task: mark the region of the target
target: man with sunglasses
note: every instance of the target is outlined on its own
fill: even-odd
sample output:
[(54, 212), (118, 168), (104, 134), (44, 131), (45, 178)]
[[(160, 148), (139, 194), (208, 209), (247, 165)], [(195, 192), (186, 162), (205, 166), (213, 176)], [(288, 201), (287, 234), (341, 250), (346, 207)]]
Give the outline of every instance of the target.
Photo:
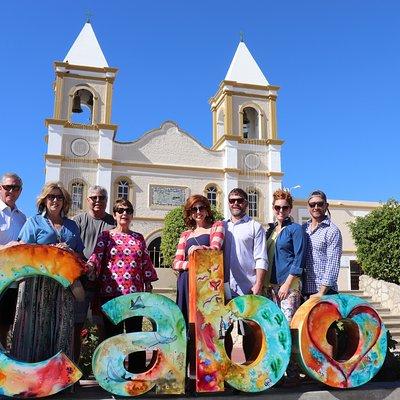
[(326, 194), (320, 190), (316, 190), (311, 193), (308, 199), (308, 207), (311, 219), (303, 225), (306, 236), (307, 244), (305, 270), (303, 286), (303, 293), (307, 298), (311, 296), (322, 296), (326, 294), (336, 294), (338, 290), (337, 281), (340, 268), (340, 262), (342, 251), (342, 236), (338, 227), (331, 221)]
[[(231, 297), (236, 297), (241, 295), (252, 294), (258, 295), (262, 294), (265, 277), (268, 266), (268, 261), (266, 246), (265, 231), (262, 225), (247, 215), (248, 199), (247, 193), (238, 187), (229, 192), (228, 199), (231, 217), (225, 223), (224, 263), (225, 273), (225, 282), (229, 282), (229, 286)], [(244, 323), (240, 331), (244, 333), (243, 342), (243, 349), (247, 360), (249, 360), (253, 352), (253, 348), (255, 341), (252, 330)], [(228, 355), (231, 355), (232, 345), (232, 340), (228, 329), (226, 339), (226, 346)]]
[[(113, 216), (105, 211), (106, 209), (108, 197), (107, 190), (103, 187), (97, 185), (88, 188), (87, 205), (87, 211), (79, 214), (73, 218), (79, 228), (81, 237), (85, 247), (84, 251), (84, 255), (87, 260), (90, 257), (95, 247), (98, 237), (103, 231), (112, 229), (117, 225)], [(85, 289), (85, 300), (81, 302), (75, 302), (75, 362), (79, 359), (81, 345), (81, 334), (86, 318), (89, 306), (95, 295), (94, 285), (84, 278), (80, 278)], [(94, 318), (94, 322), (101, 323), (101, 321)]]
[[(26, 216), (16, 207), (16, 202), (22, 191), (22, 180), (17, 174), (9, 172), (4, 174), (1, 179), (0, 190), (0, 250), (4, 248), (18, 244), (17, 239), (21, 229), (26, 220)], [(15, 282), (2, 296), (0, 302), (0, 341), (4, 348), (6, 348), (6, 341), (9, 330), (14, 320), (15, 310), (17, 298), (17, 285)]]

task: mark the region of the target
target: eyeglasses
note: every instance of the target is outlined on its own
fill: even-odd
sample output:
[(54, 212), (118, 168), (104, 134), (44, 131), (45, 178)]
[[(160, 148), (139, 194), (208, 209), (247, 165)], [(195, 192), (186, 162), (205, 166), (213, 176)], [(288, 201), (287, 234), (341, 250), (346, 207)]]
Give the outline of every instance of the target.
[(282, 206), (275, 205), (274, 208), (275, 211), (278, 212), (282, 211), (284, 212), (288, 211), (290, 207), (288, 205)]
[(4, 190), (7, 191), (19, 191), (21, 188), (21, 186), (19, 185), (1, 185)]
[(233, 205), (234, 203), (235, 205), (235, 202), (240, 205), (244, 204), (245, 200), (244, 198), (231, 198), (227, 200), (229, 201), (229, 203)]
[(64, 200), (64, 196), (62, 195), (57, 195), (49, 194), (48, 196), (47, 194), (47, 199), (51, 201), (57, 200), (59, 201)]
[(325, 204), (325, 202), (321, 201), (319, 202), (312, 202), (308, 203), (309, 207), (311, 208), (315, 208), (317, 206), (318, 208), (322, 208)]
[(125, 211), (127, 213), (125, 214), (132, 215), (133, 213), (133, 209), (131, 208), (124, 208), (120, 207), (122, 208), (118, 208), (114, 211), (117, 213), (122, 215)]
[(195, 213), (205, 211), (206, 209), (207, 208), (203, 205), (197, 207), (196, 206), (192, 207), (191, 207), (190, 211), (192, 212), (190, 213)]
[(89, 196), (89, 198), (92, 199), (90, 200), (94, 202), (99, 201), (97, 202), (104, 201), (106, 198), (106, 196), (102, 195), (98, 196)]

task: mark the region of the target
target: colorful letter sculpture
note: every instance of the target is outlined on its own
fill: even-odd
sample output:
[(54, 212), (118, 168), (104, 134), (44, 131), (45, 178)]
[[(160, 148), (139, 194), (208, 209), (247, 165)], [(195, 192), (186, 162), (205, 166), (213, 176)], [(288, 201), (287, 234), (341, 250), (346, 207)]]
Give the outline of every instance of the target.
[[(272, 301), (260, 296), (249, 295), (237, 297), (224, 306), (224, 278), (222, 253), (214, 250), (194, 251), (190, 259), (189, 271), (190, 275), (190, 323), (195, 325), (196, 383), (196, 391), (201, 392), (211, 392), (224, 391), (224, 380), (235, 388), (245, 392), (257, 392), (265, 390), (274, 385), (283, 375), (289, 362), (291, 347), (291, 336), (289, 326), (282, 312)], [(224, 335), (226, 330), (233, 322), (239, 320), (246, 320), (258, 328), (255, 332), (255, 359), (244, 365), (235, 364), (227, 357), (224, 345)]]
[[(35, 363), (20, 362), (9, 357), (0, 349), (0, 394), (11, 397), (23, 398), (48, 396), (58, 392), (78, 381), (82, 375), (80, 371), (75, 365), (64, 353), (60, 352), (47, 360)], [(13, 282), (19, 279), (40, 275), (50, 277), (56, 280), (66, 288), (81, 274), (81, 264), (72, 253), (51, 246), (31, 245), (20, 245), (18, 246), (10, 247), (0, 251), (0, 294)]]
[[(310, 377), (314, 378), (330, 386), (341, 388), (353, 388), (366, 383), (378, 372), (384, 361), (387, 348), (387, 336), (386, 329), (376, 311), (358, 297), (347, 295), (335, 295), (318, 298), (311, 298), (298, 309), (291, 323), (291, 328), (298, 330), (298, 337), (294, 345), (298, 354), (299, 362)], [(338, 321), (346, 337), (346, 348), (340, 359), (335, 352), (337, 334), (328, 328), (337, 321)]]
[[(129, 333), (121, 334), (105, 340), (96, 348), (92, 361), (93, 371), (97, 381), (104, 389), (114, 394), (122, 396), (136, 396), (146, 392), (156, 385), (156, 392), (166, 394), (183, 394), (185, 389), (186, 355), (186, 325), (180, 310), (174, 302), (165, 296), (147, 293), (135, 293), (118, 297), (103, 305), (103, 311), (113, 323), (117, 324), (125, 319), (135, 316), (143, 316), (152, 321), (155, 331)], [(128, 354), (143, 350), (151, 351), (157, 350), (157, 361), (146, 371), (139, 374), (130, 373), (124, 367), (124, 359)]]

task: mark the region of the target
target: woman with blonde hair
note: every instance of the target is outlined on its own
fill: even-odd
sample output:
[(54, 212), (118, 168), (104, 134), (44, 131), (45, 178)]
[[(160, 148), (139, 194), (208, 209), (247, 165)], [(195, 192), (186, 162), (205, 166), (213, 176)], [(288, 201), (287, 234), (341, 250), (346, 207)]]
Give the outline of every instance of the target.
[[(62, 351), (72, 359), (74, 310), (73, 305), (74, 300), (71, 289), (66, 289), (51, 278), (43, 277), (33, 277), (20, 285), (14, 327), (11, 354), (19, 360), (31, 362), (41, 361), (55, 355), (58, 351)], [(71, 198), (69, 194), (60, 182), (49, 182), (43, 188), (36, 202), (38, 213), (29, 219), (22, 228), (19, 235), (19, 242), (25, 243), (54, 245), (66, 251), (72, 251), (80, 255), (84, 247), (76, 223), (66, 217), (71, 204)]]

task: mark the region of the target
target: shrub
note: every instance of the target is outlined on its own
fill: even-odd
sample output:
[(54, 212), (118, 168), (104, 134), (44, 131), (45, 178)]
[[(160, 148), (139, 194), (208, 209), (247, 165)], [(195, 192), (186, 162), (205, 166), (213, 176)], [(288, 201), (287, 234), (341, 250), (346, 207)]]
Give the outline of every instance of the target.
[[(183, 231), (187, 229), (184, 222), (183, 210), (183, 206), (174, 209), (167, 213), (164, 220), (164, 226), (161, 241), (161, 251), (163, 255), (163, 262), (164, 266), (172, 266), (173, 261), (176, 251), (180, 236)], [(223, 220), (223, 216), (216, 208), (212, 208), (213, 215), (216, 220)]]
[(400, 283), (400, 205), (395, 199), (391, 199), (380, 207), (374, 210), (364, 217), (357, 217), (354, 222), (350, 222), (349, 226), (357, 248), (357, 258), (366, 274), (376, 279), (379, 279), (398, 284)]
[(96, 348), (100, 343), (99, 338), (99, 334), (97, 325), (87, 322), (84, 329), (82, 330), (81, 335), (82, 344), (80, 358), (79, 362), (79, 366), (83, 374), (82, 379), (88, 379), (92, 378), (93, 374), (92, 369), (92, 357), (94, 352)]

